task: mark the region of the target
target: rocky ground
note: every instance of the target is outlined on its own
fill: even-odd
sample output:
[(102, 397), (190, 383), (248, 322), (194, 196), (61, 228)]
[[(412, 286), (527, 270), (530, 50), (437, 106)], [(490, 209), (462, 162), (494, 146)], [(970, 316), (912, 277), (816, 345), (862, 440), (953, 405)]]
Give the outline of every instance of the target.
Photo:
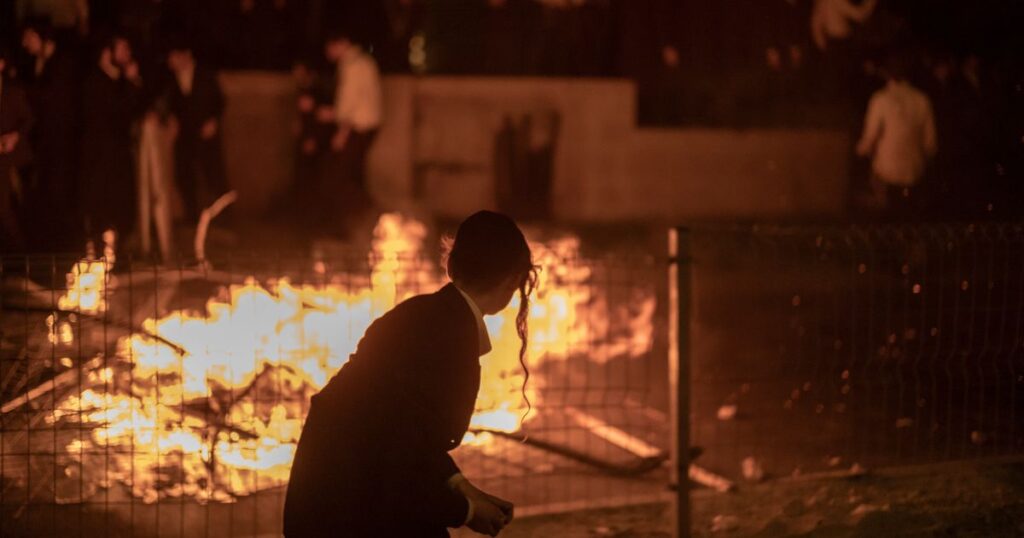
[[(742, 486), (732, 493), (715, 493), (699, 489), (693, 494), (694, 536), (775, 536), (874, 537), (909, 536), (1024, 537), (1024, 461), (1001, 460), (975, 463), (957, 463), (872, 471), (861, 474), (833, 474), (782, 479), (759, 484)], [(668, 537), (671, 529), (668, 506), (663, 503), (640, 506), (524, 518), (514, 522), (500, 535), (507, 538), (532, 537)]]

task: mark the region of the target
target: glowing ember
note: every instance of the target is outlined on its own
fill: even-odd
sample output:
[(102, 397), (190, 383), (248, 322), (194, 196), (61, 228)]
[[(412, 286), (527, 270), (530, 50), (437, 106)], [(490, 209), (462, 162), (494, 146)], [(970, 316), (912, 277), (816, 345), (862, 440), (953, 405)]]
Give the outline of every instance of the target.
[[(94, 426), (92, 431), (66, 445), (69, 469), (82, 473), (89, 488), (109, 487), (111, 479), (129, 486), (134, 494), (149, 503), (167, 495), (221, 501), (286, 482), (308, 401), (346, 361), (371, 321), (411, 295), (439, 288), (445, 280), (441, 267), (422, 256), (426, 226), (390, 213), (382, 217), (375, 228), (369, 284), (355, 289), (335, 281), (320, 285), (294, 284), (283, 278), (262, 285), (251, 279), (208, 301), (204, 313), (179, 311), (143, 323), (144, 332), (121, 338), (110, 367), (89, 373), (88, 388), (63, 400), (51, 420), (78, 421)], [(542, 278), (531, 309), (530, 364), (566, 358), (584, 348), (589, 360), (604, 361), (616, 356), (637, 357), (650, 350), (654, 296), (640, 296), (627, 311), (610, 311), (607, 300), (590, 286), (591, 270), (577, 261), (579, 240), (571, 237), (543, 244), (531, 243)], [(472, 428), (513, 432), (521, 427), (527, 405), (520, 391), (523, 381), (514, 321), (518, 305), (515, 299), (503, 313), (486, 319), (494, 350), (481, 359), (483, 376)], [(79, 262), (68, 276), (73, 282), (60, 307), (94, 313), (103, 310), (107, 266), (96, 262)], [(542, 403), (543, 376), (534, 376), (527, 391), (535, 408)], [(485, 447), (494, 440), (489, 434), (467, 434), (466, 444)], [(329, 274), (329, 267), (317, 261), (316, 274)], [(622, 327), (621, 334), (611, 331), (611, 324)]]

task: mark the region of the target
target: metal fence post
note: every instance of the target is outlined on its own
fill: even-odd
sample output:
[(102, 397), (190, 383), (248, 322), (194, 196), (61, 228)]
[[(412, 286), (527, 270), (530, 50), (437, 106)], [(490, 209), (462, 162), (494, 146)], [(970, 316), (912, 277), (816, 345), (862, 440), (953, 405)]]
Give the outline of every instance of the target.
[(675, 492), (672, 509), (674, 537), (685, 538), (691, 536), (690, 508), (688, 471), (689, 467), (690, 363), (690, 336), (689, 332), (691, 289), (689, 230), (682, 228), (674, 228), (669, 231), (669, 324), (669, 391), (672, 434), (671, 439), (671, 486)]

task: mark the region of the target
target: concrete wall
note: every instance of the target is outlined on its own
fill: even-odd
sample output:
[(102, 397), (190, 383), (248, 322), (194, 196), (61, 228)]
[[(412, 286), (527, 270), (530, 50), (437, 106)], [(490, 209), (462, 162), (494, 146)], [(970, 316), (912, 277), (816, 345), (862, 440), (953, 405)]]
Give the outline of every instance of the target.
[(811, 130), (644, 130), (635, 131), (630, 138), (625, 184), (611, 195), (595, 201), (584, 210), (591, 212), (614, 210), (613, 217), (624, 218), (646, 214), (670, 220), (687, 219), (751, 218), (837, 215), (844, 209), (847, 190), (849, 139), (841, 133)]
[(290, 77), (276, 73), (244, 71), (221, 74), (221, 83), (227, 102), (223, 125), (224, 153), (229, 185), (239, 192), (238, 208), (247, 213), (262, 213), (272, 205), (279, 194), (285, 191), (293, 180), (294, 170), (295, 107), (296, 97), (294, 85)]
[[(463, 77), (386, 77), (385, 82), (385, 121), (368, 162), (369, 187), (383, 208), (417, 209), (452, 217), (495, 205), (495, 137), (505, 117), (558, 117), (553, 174), (554, 217), (564, 221), (679, 220), (831, 215), (841, 211), (845, 200), (849, 141), (842, 132), (803, 130), (639, 129), (634, 124), (634, 85), (624, 80)], [(230, 180), (242, 192), (241, 206), (252, 213), (265, 209), (291, 180), (292, 123), (294, 91), (287, 76), (258, 73), (227, 73), (222, 76), (229, 104), (225, 121), (225, 142)]]

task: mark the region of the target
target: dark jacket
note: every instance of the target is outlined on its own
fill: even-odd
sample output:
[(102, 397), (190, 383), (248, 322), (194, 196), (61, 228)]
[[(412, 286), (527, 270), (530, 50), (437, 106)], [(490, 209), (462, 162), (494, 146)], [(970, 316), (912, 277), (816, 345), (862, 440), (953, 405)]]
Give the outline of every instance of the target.
[(24, 71), (27, 94), (37, 121), (33, 136), (34, 145), (39, 154), (41, 171), (45, 182), (58, 184), (65, 189), (70, 189), (77, 151), (75, 144), (77, 130), (79, 130), (81, 85), (74, 60), (59, 47), (37, 75), (29, 65)]
[(314, 105), (313, 109), (307, 112), (299, 111), (299, 133), (298, 138), (300, 144), (307, 139), (313, 139), (316, 144), (316, 154), (330, 149), (331, 140), (337, 129), (337, 124), (333, 122), (321, 122), (316, 119), (316, 110), (322, 106), (332, 106), (335, 97), (334, 93), (336, 86), (333, 76), (318, 73), (309, 87), (299, 87), (299, 96), (312, 98)]
[(126, 236), (133, 229), (137, 212), (136, 183), (133, 161), (133, 126), (137, 113), (139, 87), (123, 78), (113, 79), (97, 67), (85, 82), (83, 92), (83, 131), (81, 165), (84, 211), (90, 218), (92, 228), (91, 233), (99, 233), (110, 226)]
[[(12, 166), (16, 167), (26, 165), (32, 158), (29, 135), (33, 122), (33, 115), (24, 91), (12, 81), (5, 78), (0, 81), (0, 136), (18, 132), (19, 140), (11, 153), (0, 153), (0, 170), (6, 170)], [(8, 177), (0, 177), (1, 181), (9, 181)]]
[(293, 464), (284, 510), (284, 534), (289, 538), (304, 536), (387, 537), (448, 536), (446, 528), (462, 525), (468, 510), (467, 500), (447, 487), (447, 480), (459, 470), (447, 452), (457, 447), (468, 428), (480, 382), (478, 333), (473, 313), (458, 290), (451, 283), (434, 294), (417, 296), (402, 303), (370, 325), (350, 360), (312, 401)]
[[(190, 94), (184, 94), (172, 73), (171, 81), (167, 97), (169, 111), (178, 119), (180, 130), (175, 142), (175, 173), (185, 206), (186, 219), (191, 220), (197, 218), (202, 208), (206, 207), (217, 197), (227, 191), (227, 184), (222, 153), (222, 128), (221, 119), (225, 106), (225, 100), (215, 72), (196, 64)], [(212, 119), (219, 123), (215, 136), (204, 140), (201, 135), (203, 124)]]
[(219, 121), (223, 113), (225, 104), (224, 96), (215, 72), (196, 64), (194, 71), (191, 92), (186, 96), (172, 75), (169, 93), (169, 106), (172, 113), (177, 117), (180, 127), (179, 139), (186, 144), (198, 144), (202, 126), (208, 119), (215, 119)]

